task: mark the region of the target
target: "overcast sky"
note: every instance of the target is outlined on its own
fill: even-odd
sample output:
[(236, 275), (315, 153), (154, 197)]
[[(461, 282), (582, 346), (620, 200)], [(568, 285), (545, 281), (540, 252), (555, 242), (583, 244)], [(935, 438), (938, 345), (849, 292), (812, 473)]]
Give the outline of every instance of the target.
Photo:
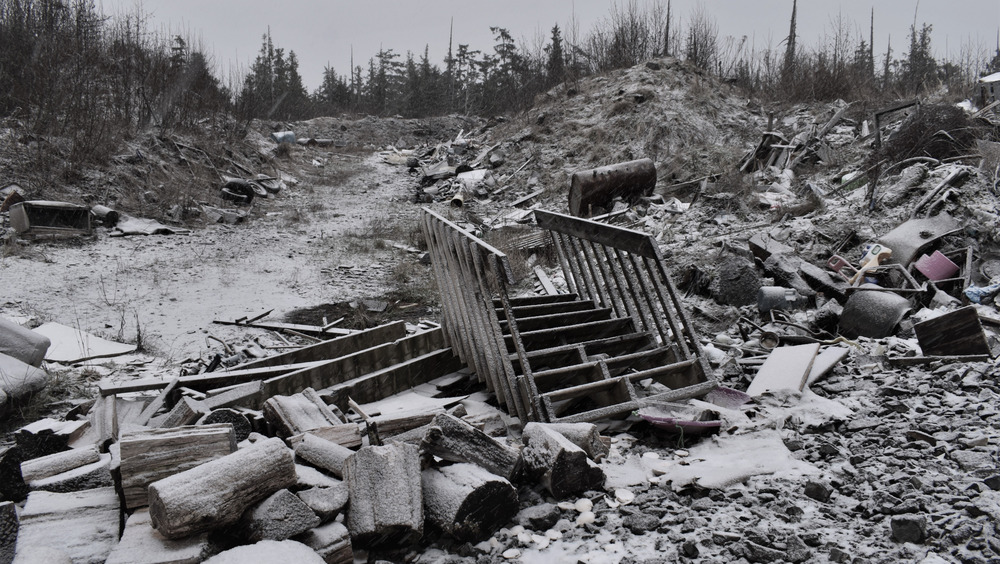
[[(306, 87), (311, 91), (320, 84), (323, 68), (329, 63), (340, 75), (348, 72), (353, 46), (354, 64), (363, 66), (383, 47), (404, 55), (409, 50), (420, 56), (428, 45), (431, 60), (440, 66), (448, 47), (449, 27), (454, 19), (454, 44), (468, 44), (473, 49), (490, 51), (494, 42), (490, 26), (507, 28), (515, 38), (532, 43), (539, 37), (547, 37), (554, 23), (567, 30), (574, 13), (580, 34), (585, 35), (597, 21), (605, 17), (614, 3), (607, 0), (412, 0), (408, 1), (368, 0), (332, 0), (320, 1), (282, 0), (98, 0), (107, 15), (134, 10), (138, 4), (150, 17), (150, 29), (194, 38), (214, 59), (219, 74), (224, 80), (233, 75), (232, 69), (245, 69), (260, 50), (262, 36), (269, 28), (275, 45), (296, 52)], [(938, 58), (959, 59), (963, 43), (991, 52), (996, 48), (1000, 17), (1000, 0), (804, 0), (798, 4), (798, 32), (800, 44), (814, 45), (828, 35), (839, 13), (857, 34), (867, 38), (870, 13), (874, 6), (876, 59), (883, 58), (890, 35), (895, 58), (906, 52), (908, 31), (917, 9), (917, 22), (933, 24), (932, 44)], [(699, 4), (716, 19), (720, 38), (746, 36), (748, 44), (777, 46), (787, 34), (792, 0), (672, 0), (672, 10), (683, 26)], [(634, 0), (642, 5), (655, 0)]]

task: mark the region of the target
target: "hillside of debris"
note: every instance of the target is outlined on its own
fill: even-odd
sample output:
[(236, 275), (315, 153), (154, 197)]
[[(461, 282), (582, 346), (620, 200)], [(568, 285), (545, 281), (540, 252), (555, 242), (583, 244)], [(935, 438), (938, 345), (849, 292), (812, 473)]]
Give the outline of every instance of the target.
[(0, 412), (8, 431), (0, 445), (0, 561), (239, 562), (252, 554), (272, 560), (434, 562), (985, 562), (1000, 556), (1000, 420), (997, 358), (1000, 354), (999, 119), (994, 108), (963, 108), (937, 101), (851, 102), (764, 108), (687, 64), (666, 58), (554, 88), (522, 115), (485, 119), (451, 116), (424, 120), (328, 117), (301, 122), (256, 121), (240, 136), (231, 121), (125, 139), (107, 164), (76, 170), (61, 141), (4, 129), (0, 160), (9, 171), (49, 163), (3, 188), (0, 326)]

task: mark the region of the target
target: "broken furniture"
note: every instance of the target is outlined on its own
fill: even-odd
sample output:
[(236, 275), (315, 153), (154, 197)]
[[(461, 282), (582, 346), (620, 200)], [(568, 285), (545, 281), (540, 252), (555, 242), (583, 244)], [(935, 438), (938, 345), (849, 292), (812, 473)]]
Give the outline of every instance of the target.
[(90, 209), (83, 206), (62, 202), (40, 201), (26, 201), (11, 205), (9, 210), (11, 225), (18, 234), (30, 236), (46, 235), (61, 236), (90, 235), (92, 231)]
[(496, 395), (502, 406), (522, 421), (590, 421), (627, 414), (641, 406), (643, 399), (675, 400), (702, 395), (717, 386), (677, 293), (662, 263), (658, 246), (652, 237), (636, 231), (536, 209), (536, 221), (552, 237), (570, 293), (544, 296), (512, 297), (509, 288), (515, 283), (507, 255), (425, 207), (422, 224), (442, 296), (443, 324), (449, 343)]

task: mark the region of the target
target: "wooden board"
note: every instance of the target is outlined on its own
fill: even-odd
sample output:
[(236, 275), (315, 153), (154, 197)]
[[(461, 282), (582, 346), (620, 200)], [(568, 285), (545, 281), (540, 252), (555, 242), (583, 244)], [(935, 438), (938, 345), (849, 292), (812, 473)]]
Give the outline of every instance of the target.
[(811, 369), (807, 377), (806, 385), (809, 385), (823, 377), (848, 355), (849, 349), (842, 347), (829, 347), (822, 350), (815, 358)]
[(113, 342), (62, 324), (49, 322), (32, 330), (50, 339), (51, 344), (45, 355), (45, 361), (65, 363), (74, 363), (97, 358), (107, 358), (124, 355), (136, 351), (136, 345)]
[(353, 333), (276, 355), (248, 362), (235, 367), (234, 370), (253, 368), (267, 367), (306, 362), (328, 360), (340, 357), (365, 349), (397, 340), (406, 336), (406, 324), (402, 321), (397, 321)]
[(990, 354), (990, 349), (977, 312), (974, 306), (968, 306), (949, 313), (915, 324), (914, 330), (924, 356), (949, 356)]
[(752, 396), (758, 396), (769, 391), (783, 389), (792, 389), (798, 391), (803, 389), (820, 347), (818, 343), (780, 347), (773, 350), (760, 368), (755, 378), (748, 388), (746, 393)]

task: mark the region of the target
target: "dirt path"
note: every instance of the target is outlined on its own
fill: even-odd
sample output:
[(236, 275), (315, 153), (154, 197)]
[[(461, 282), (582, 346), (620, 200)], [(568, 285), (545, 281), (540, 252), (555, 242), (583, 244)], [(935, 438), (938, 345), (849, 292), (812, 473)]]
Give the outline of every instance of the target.
[(213, 319), (233, 319), (274, 309), (268, 319), (277, 319), (294, 309), (381, 295), (399, 283), (399, 262), (416, 263), (416, 257), (391, 245), (395, 238), (404, 246), (419, 208), (407, 202), (406, 175), (379, 162), (377, 156), (334, 155), (297, 147), (281, 165), (300, 182), (286, 187), (277, 197), (258, 201), (246, 222), (238, 225), (212, 224), (186, 235), (111, 237), (101, 227), (95, 240), (29, 243), (18, 254), (0, 259), (0, 315), (33, 317), (36, 322), (54, 321), (115, 340), (135, 342), (138, 337), (163, 368), (186, 358), (198, 358), (219, 343), (206, 339), (210, 334), (233, 344), (256, 336), (245, 329), (212, 324)]

